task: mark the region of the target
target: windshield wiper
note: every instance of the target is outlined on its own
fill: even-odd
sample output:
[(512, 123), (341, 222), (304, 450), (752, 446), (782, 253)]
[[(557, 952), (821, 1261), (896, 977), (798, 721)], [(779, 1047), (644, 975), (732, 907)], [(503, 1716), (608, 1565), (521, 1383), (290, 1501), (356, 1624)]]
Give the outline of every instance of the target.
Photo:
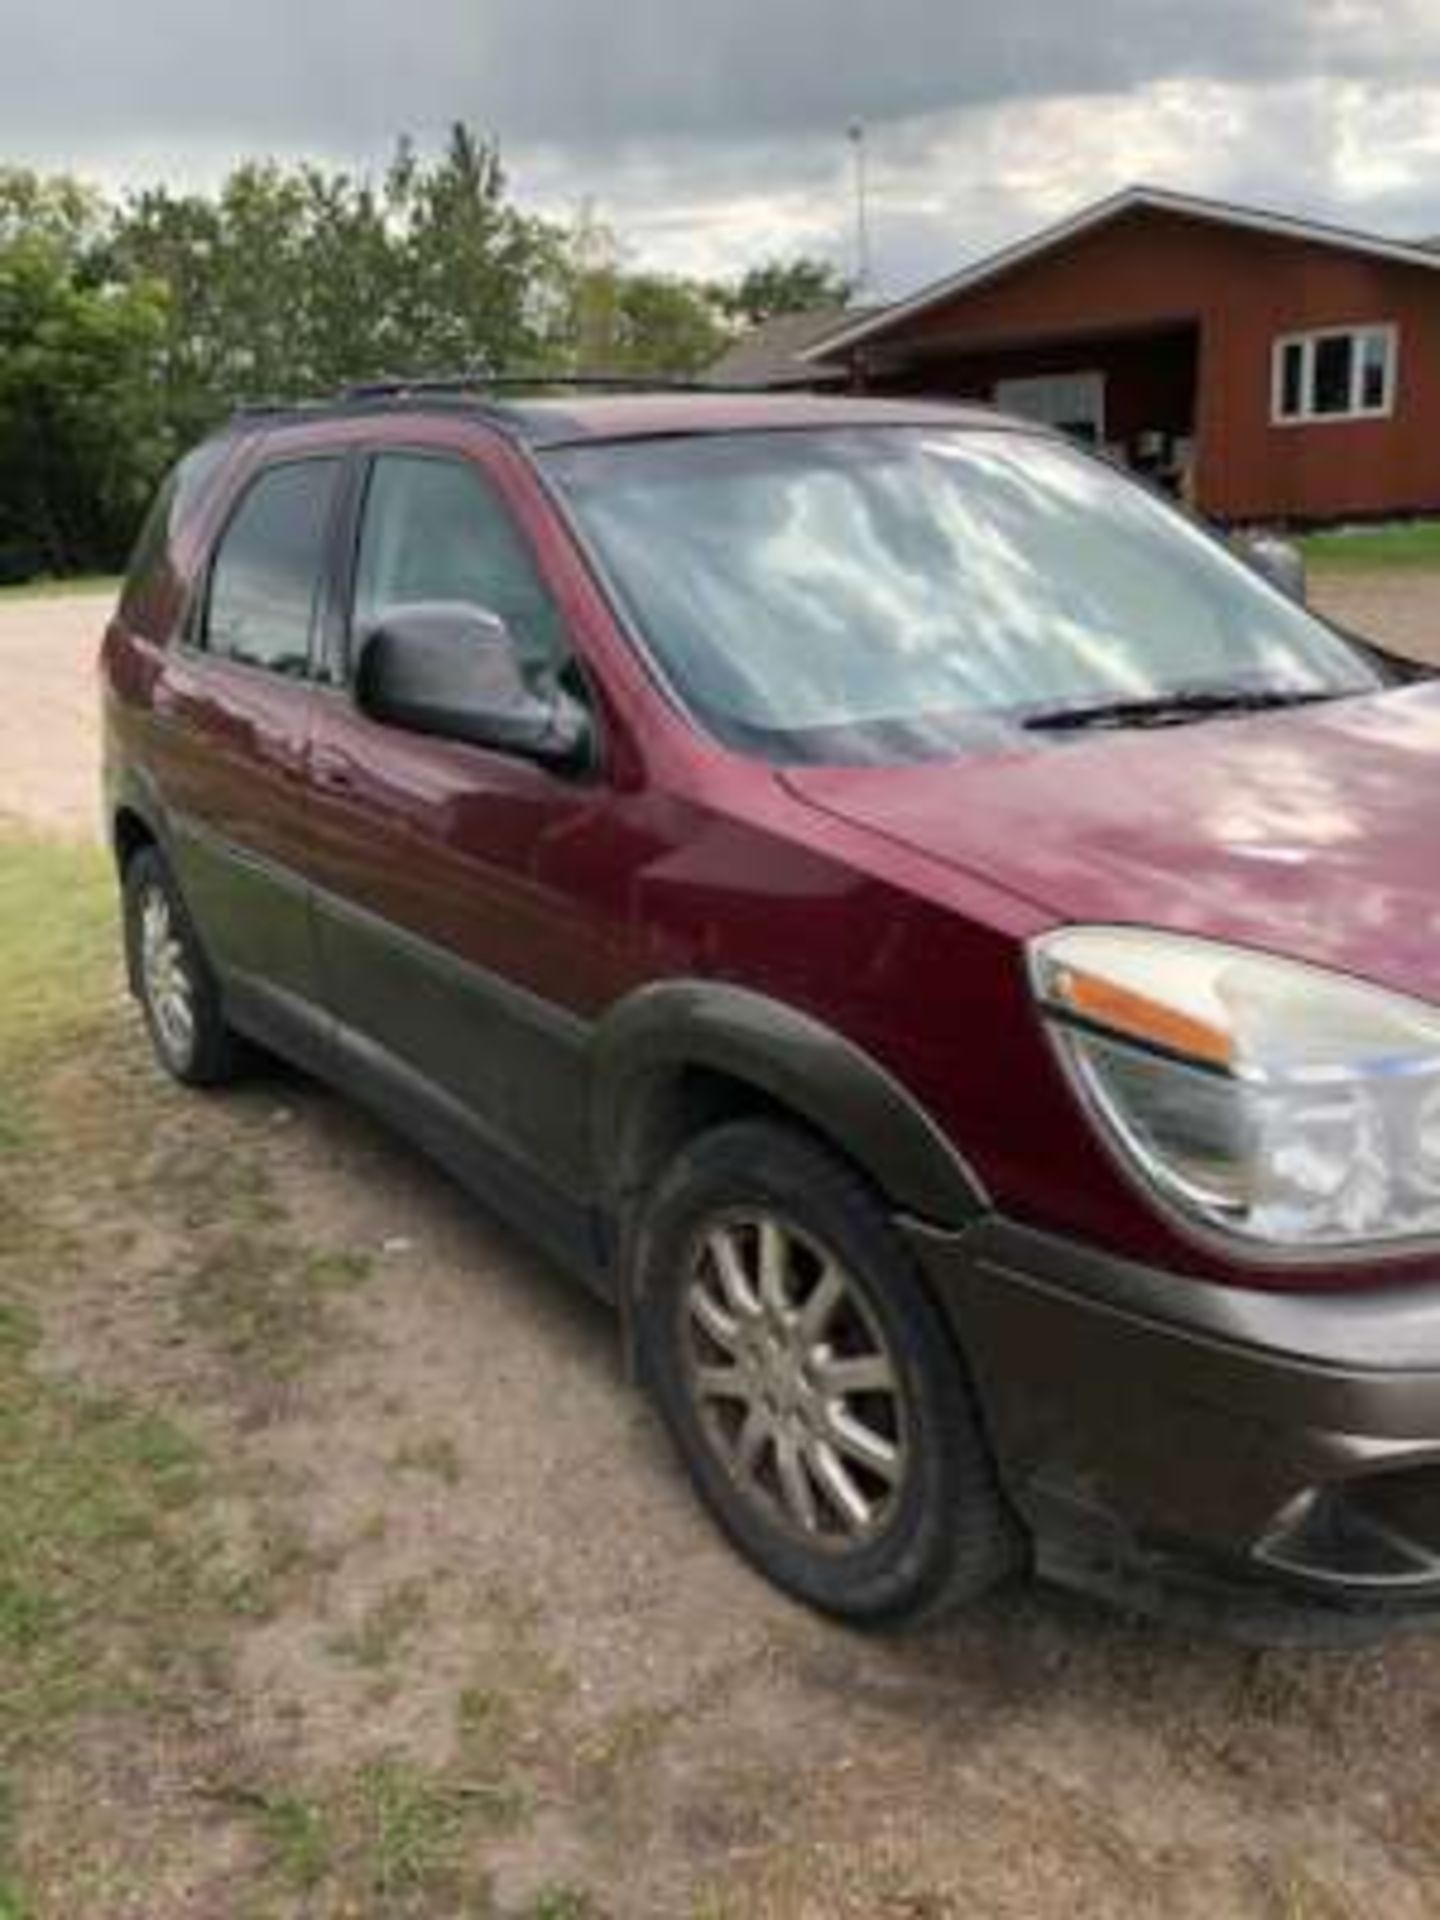
[(1339, 690), (1212, 688), (1175, 689), (1167, 693), (1036, 711), (1019, 722), (1028, 731), (1076, 731), (1094, 728), (1164, 726), (1213, 715), (1256, 712), (1309, 704), (1339, 697)]

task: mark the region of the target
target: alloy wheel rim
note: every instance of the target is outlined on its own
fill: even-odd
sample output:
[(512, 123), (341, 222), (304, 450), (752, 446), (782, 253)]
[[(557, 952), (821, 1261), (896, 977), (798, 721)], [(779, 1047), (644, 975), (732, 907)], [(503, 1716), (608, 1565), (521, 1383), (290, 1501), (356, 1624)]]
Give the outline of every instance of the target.
[(147, 1006), (167, 1057), (180, 1064), (188, 1060), (194, 1043), (195, 1023), (192, 979), (170, 902), (159, 887), (149, 887), (142, 900), (140, 922), (141, 968)]
[(903, 1489), (911, 1459), (910, 1423), (901, 1376), (888, 1342), (857, 1283), (841, 1262), (810, 1236), (771, 1211), (746, 1211), (709, 1222), (692, 1247), (682, 1306), (686, 1377), (707, 1441), (747, 1503), (812, 1549), (842, 1552), (865, 1545), (888, 1525)]

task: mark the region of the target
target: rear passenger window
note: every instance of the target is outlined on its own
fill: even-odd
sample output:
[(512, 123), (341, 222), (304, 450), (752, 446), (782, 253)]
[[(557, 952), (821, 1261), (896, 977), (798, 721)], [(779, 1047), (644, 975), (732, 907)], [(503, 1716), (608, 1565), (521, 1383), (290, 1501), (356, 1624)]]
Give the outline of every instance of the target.
[(203, 637), (205, 648), (222, 656), (282, 673), (305, 674), (308, 666), (311, 630), (323, 571), (325, 537), (339, 469), (337, 459), (315, 459), (288, 463), (262, 472), (243, 497), (222, 538), (212, 566)]
[(234, 441), (221, 434), (195, 448), (171, 469), (153, 500), (130, 557), (120, 603), (122, 616), (132, 629), (147, 638), (161, 642), (168, 637), (168, 623), (182, 585), (175, 571), (172, 551), (177, 532), (196, 509), (210, 483), (234, 451)]
[(561, 668), (567, 655), (563, 623), (524, 540), (503, 501), (478, 469), (449, 459), (395, 453), (375, 458), (366, 494), (357, 567), (352, 632), (358, 644), (387, 610), (408, 603), (435, 601), (464, 602), (499, 616), (505, 622), (526, 670), (534, 675)]

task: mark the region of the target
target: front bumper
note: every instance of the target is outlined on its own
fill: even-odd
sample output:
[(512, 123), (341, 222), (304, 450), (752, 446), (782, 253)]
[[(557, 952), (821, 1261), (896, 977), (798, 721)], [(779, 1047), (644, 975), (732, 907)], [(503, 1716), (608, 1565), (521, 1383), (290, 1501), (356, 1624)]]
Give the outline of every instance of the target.
[(904, 1228), (953, 1324), (976, 1384), (1007, 1496), (1031, 1533), (1041, 1574), (1262, 1639), (1345, 1635), (1403, 1617), (1440, 1617), (1440, 1281), (1361, 1293), (1290, 1294), (1223, 1287), (1141, 1267), (994, 1218), (953, 1234), (906, 1222)]

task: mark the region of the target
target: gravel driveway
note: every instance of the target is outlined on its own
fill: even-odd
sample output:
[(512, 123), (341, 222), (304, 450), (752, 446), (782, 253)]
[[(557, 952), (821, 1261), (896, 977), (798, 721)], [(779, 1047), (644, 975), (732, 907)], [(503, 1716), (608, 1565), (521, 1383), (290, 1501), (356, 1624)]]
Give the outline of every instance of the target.
[(18, 819), (71, 835), (95, 833), (99, 825), (96, 653), (111, 603), (106, 595), (30, 599), (0, 597), (0, 686), (0, 818)]
[[(396, 1141), (321, 1090), (284, 1076), (211, 1101), (154, 1086), (145, 1122), (152, 1177), (199, 1178), (244, 1150), (287, 1218), (326, 1243), (371, 1250), (378, 1273), (350, 1306), (354, 1331), (322, 1373), (296, 1378), (272, 1404), (226, 1403), (227, 1384), (199, 1381), (177, 1338), (172, 1295), (184, 1283), (185, 1237), (157, 1248), (155, 1223), (108, 1222), (114, 1245), (94, 1294), (61, 1313), (59, 1363), (210, 1422), (247, 1467), (283, 1486), (319, 1574), (282, 1611), (249, 1628), (238, 1666), (257, 1742), (284, 1737), (327, 1766), (365, 1737), (423, 1759), (446, 1736), (486, 1595), (522, 1596), (523, 1654), (506, 1656), (564, 1757), (523, 1832), (495, 1841), (495, 1896), (507, 1904), (558, 1878), (586, 1886), (597, 1905), (543, 1908), (637, 1920), (945, 1920), (1136, 1919), (1423, 1920), (1440, 1912), (1440, 1634), (1350, 1653), (1246, 1652), (1118, 1618), (1065, 1597), (1021, 1590), (926, 1636), (890, 1641), (849, 1635), (790, 1606), (737, 1564), (693, 1506), (645, 1408), (623, 1387), (607, 1320)], [(103, 600), (0, 601), (0, 814), (73, 836), (96, 825), (93, 657)], [(1328, 585), (1318, 597), (1352, 625), (1415, 647), (1440, 635), (1440, 582), (1414, 575)], [(410, 1594), (388, 1689), (333, 1654), (387, 1595)], [(197, 1855), (192, 1875), (153, 1889), (145, 1920), (232, 1912), (217, 1867)], [(121, 1075), (144, 1075), (138, 1044), (126, 1040)], [(76, 1225), (96, 1218), (80, 1167)]]

